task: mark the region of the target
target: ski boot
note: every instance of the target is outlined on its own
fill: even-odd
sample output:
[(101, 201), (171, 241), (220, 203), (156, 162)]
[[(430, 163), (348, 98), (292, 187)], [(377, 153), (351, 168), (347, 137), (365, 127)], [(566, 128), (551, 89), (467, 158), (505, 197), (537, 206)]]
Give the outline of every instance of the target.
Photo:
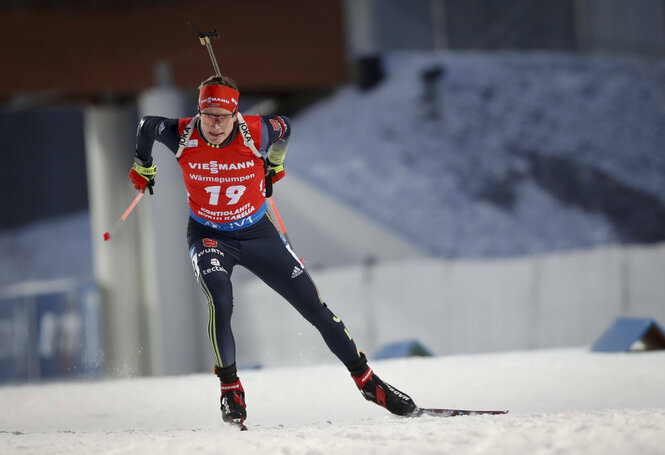
[(220, 378), (221, 390), (220, 402), (223, 421), (237, 426), (244, 427), (243, 423), (247, 416), (244, 390), (240, 381), (236, 374), (236, 369), (235, 364), (228, 367), (222, 368), (215, 366), (214, 370), (216, 375)]
[(367, 364), (367, 359), (361, 351), (361, 358), (356, 362), (347, 366), (358, 388), (366, 400), (373, 402), (385, 408), (392, 413), (401, 416), (412, 416), (418, 407), (409, 396), (383, 381), (377, 376)]

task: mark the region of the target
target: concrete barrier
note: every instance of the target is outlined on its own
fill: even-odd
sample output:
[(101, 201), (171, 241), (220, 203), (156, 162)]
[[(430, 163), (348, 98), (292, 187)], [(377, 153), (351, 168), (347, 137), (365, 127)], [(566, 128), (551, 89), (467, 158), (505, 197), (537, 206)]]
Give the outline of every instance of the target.
[[(607, 247), (586, 251), (552, 254), (523, 258), (485, 261), (417, 259), (335, 269), (310, 271), (323, 298), (336, 314), (343, 319), (360, 348), (370, 353), (386, 343), (417, 337), (437, 355), (590, 345), (617, 316), (648, 317), (665, 322), (665, 243), (650, 247)], [(335, 361), (318, 334), (280, 297), (258, 280), (249, 279), (236, 286), (236, 319), (242, 319), (242, 331), (236, 331), (239, 364), (287, 365)]]

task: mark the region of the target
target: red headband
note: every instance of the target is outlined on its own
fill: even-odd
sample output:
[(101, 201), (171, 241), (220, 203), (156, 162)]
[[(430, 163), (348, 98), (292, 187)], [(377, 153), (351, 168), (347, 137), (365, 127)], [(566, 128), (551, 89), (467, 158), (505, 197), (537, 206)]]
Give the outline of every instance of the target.
[(227, 86), (215, 85), (205, 85), (200, 89), (198, 105), (200, 110), (213, 107), (222, 108), (234, 113), (238, 110), (238, 104), (239, 92)]

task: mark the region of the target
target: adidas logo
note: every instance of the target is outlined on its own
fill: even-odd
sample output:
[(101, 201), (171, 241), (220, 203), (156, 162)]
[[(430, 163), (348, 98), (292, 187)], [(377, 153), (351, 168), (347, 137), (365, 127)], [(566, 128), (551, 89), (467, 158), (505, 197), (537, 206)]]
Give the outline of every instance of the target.
[(297, 266), (295, 266), (292, 273), (291, 277), (292, 279), (298, 276), (303, 273), (303, 269), (301, 269)]

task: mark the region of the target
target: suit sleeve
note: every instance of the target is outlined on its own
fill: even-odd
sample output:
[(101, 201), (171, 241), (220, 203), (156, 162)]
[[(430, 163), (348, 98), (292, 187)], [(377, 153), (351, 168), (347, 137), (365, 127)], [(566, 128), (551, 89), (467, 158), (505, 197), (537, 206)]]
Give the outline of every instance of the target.
[(178, 129), (178, 119), (173, 119), (155, 116), (146, 116), (140, 122), (137, 129), (135, 161), (143, 166), (152, 166), (152, 148), (155, 140), (162, 143), (175, 154), (178, 149), (179, 134)]
[(291, 130), (289, 117), (283, 116), (279, 116), (261, 116), (261, 151), (266, 152), (272, 147), (286, 149), (289, 141)]

